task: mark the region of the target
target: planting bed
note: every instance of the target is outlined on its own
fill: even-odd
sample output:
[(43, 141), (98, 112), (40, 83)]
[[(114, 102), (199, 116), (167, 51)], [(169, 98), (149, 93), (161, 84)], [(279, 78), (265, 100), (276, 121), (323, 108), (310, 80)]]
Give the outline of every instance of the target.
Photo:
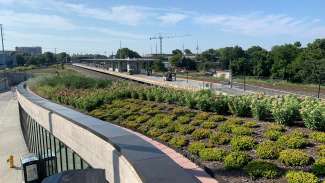
[[(274, 101), (269, 104), (277, 108), (260, 107), (262, 103), (268, 103), (269, 97), (259, 101), (259, 97), (253, 98), (223, 98), (204, 92), (203, 99), (193, 99), (193, 101), (181, 102), (180, 97), (196, 95), (180, 91), (173, 91), (174, 96), (170, 97), (175, 101), (166, 99), (165, 95), (159, 95), (160, 88), (143, 86), (136, 86), (142, 88), (135, 91), (142, 91), (135, 93), (134, 85), (127, 83), (119, 82), (97, 81), (77, 76), (41, 80), (30, 87), (38, 94), (62, 104), (71, 106), (103, 120), (137, 131), (161, 142), (175, 149), (196, 163), (204, 168), (221, 182), (286, 182), (293, 183), (316, 182), (321, 180), (325, 174), (325, 133), (312, 129), (318, 128), (323, 129), (323, 108), (319, 101), (308, 102), (307, 107), (303, 106), (308, 100), (287, 98)], [(320, 115), (309, 116), (308, 107), (320, 104)], [(262, 118), (267, 121), (254, 120), (251, 116)], [(211, 105), (210, 100), (222, 100)], [(155, 95), (147, 91), (156, 91)], [(311, 129), (306, 128), (304, 124)]]

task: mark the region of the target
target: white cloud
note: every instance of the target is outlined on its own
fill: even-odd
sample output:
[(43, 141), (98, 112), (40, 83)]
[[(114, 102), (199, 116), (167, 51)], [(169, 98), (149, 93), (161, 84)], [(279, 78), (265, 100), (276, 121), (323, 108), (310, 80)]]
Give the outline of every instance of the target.
[(166, 14), (158, 17), (158, 19), (164, 24), (175, 24), (181, 21), (182, 21), (188, 17), (187, 15), (178, 13), (168, 13)]
[(226, 32), (232, 32), (239, 33), (251, 36), (262, 36), (285, 35), (302, 36), (306, 37), (325, 36), (325, 27), (318, 25), (319, 20), (315, 19), (300, 19), (291, 17), (287, 15), (267, 15), (259, 13), (253, 13), (251, 14), (237, 16), (233, 15), (202, 15), (194, 18), (195, 22), (201, 24), (214, 25), (222, 30)]
[(146, 17), (145, 13), (140, 10), (139, 8), (132, 6), (116, 6), (109, 8), (111, 9), (90, 8), (83, 4), (61, 3), (60, 4), (67, 10), (71, 12), (71, 11), (81, 16), (89, 17), (102, 20), (117, 22), (123, 24), (132, 25), (136, 25), (143, 21)]
[(33, 14), (35, 13), (22, 13), (11, 11), (0, 11), (0, 17), (1, 23), (9, 27), (13, 26), (16, 27), (22, 27), (27, 28), (25, 27), (34, 28), (50, 28), (56, 30), (70, 30), (75, 28), (76, 26), (71, 22), (67, 19), (57, 15)]
[(147, 35), (137, 33), (133, 33), (129, 32), (115, 30), (106, 28), (95, 27), (86, 28), (89, 29), (87, 30), (94, 31), (105, 34), (112, 36), (114, 36), (111, 38), (119, 38), (136, 39), (134, 40), (141, 39), (146, 39), (147, 37)]

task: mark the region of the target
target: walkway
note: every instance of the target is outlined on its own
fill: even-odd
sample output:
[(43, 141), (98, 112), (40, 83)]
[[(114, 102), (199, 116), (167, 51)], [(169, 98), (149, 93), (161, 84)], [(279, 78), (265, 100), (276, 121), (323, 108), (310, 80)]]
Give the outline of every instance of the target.
[(0, 93), (0, 113), (1, 111), (0, 118), (0, 183), (22, 183), (22, 173), (19, 167), (12, 169), (10, 169), (6, 161), (10, 154), (14, 155), (14, 163), (16, 166), (20, 166), (20, 156), (28, 152), (22, 135), (19, 121), (19, 117), (17, 101), (13, 95), (13, 93), (9, 91), (10, 92)]

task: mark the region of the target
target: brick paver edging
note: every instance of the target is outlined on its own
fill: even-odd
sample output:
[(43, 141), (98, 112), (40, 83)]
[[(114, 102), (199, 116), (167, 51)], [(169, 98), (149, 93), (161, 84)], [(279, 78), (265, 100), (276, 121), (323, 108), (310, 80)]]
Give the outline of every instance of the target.
[(195, 176), (200, 182), (205, 183), (220, 183), (215, 179), (213, 178), (208, 174), (201, 168), (185, 157), (181, 154), (177, 152), (169, 147), (146, 136), (139, 133), (126, 128), (123, 128), (126, 130), (138, 136), (144, 140), (150, 143), (168, 156), (180, 166), (193, 176)]

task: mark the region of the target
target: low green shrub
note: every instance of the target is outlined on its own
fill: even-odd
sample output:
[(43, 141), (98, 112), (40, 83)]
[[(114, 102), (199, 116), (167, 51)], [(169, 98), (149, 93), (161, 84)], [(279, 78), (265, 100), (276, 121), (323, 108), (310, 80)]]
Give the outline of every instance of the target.
[(259, 160), (255, 160), (248, 163), (244, 168), (245, 173), (254, 179), (262, 177), (263, 178), (271, 179), (275, 178), (280, 175), (280, 173), (279, 168), (275, 165), (271, 163), (264, 161)]
[(290, 183), (318, 183), (319, 181), (319, 179), (313, 174), (308, 172), (298, 171), (289, 171), (286, 175), (287, 182)]
[(183, 107), (177, 107), (179, 106), (175, 107), (172, 111), (172, 113), (178, 116), (185, 115), (186, 117), (185, 113), (186, 114), (190, 113), (190, 110)]
[(150, 128), (151, 127), (147, 124), (143, 124), (137, 128), (138, 131), (144, 134), (148, 133), (147, 132)]
[(220, 115), (212, 115), (210, 116), (209, 116), (207, 120), (213, 122), (218, 122), (226, 120), (226, 118), (224, 116)]
[(150, 119), (151, 116), (144, 114), (138, 116), (133, 120), (139, 123), (143, 123)]
[(297, 119), (299, 116), (300, 103), (297, 97), (293, 96), (282, 96), (282, 98), (278, 99), (272, 101), (272, 107), (271, 109), (272, 115), (275, 121), (280, 124), (289, 125), (293, 123), (295, 119)]
[(174, 136), (169, 142), (169, 144), (178, 148), (185, 146), (188, 142), (188, 141), (185, 136)]
[(272, 123), (270, 123), (267, 127), (268, 130), (274, 130), (282, 132), (285, 132), (286, 130), (285, 126), (280, 124)]
[(148, 135), (152, 137), (157, 137), (161, 135), (163, 134), (161, 133), (163, 133), (161, 129), (153, 128), (152, 128), (147, 132), (147, 136)]
[(323, 157), (318, 159), (317, 159), (313, 165), (312, 166), (312, 170), (315, 174), (320, 175), (325, 175), (325, 157)]
[(200, 141), (196, 142), (192, 142), (188, 147), (189, 148), (187, 148), (190, 153), (197, 155), (201, 150), (205, 148), (206, 145), (202, 142), (198, 142)]
[(224, 159), (224, 165), (226, 169), (238, 169), (244, 167), (251, 159), (251, 158), (247, 153), (239, 151), (234, 151), (227, 155)]
[(233, 133), (235, 135), (251, 135), (252, 133), (251, 129), (247, 127), (243, 126), (237, 126), (239, 127), (234, 127), (231, 129), (231, 133)]
[(183, 125), (179, 124), (175, 126), (176, 131), (177, 131), (182, 134), (183, 134), (183, 135), (192, 133), (195, 129), (192, 125), (186, 125), (188, 124)]
[(244, 126), (250, 128), (254, 128), (258, 127), (258, 126), (257, 122), (253, 121), (248, 121), (244, 123)]
[(167, 142), (173, 137), (172, 135), (167, 133), (164, 133), (157, 138), (162, 141)]
[(169, 133), (177, 131), (176, 130), (176, 128), (177, 124), (175, 123), (170, 123), (165, 129), (164, 127), (164, 132), (168, 132)]
[(226, 155), (226, 151), (222, 149), (214, 148), (205, 148), (199, 151), (199, 156), (202, 160), (207, 161), (219, 161), (223, 160), (225, 155)]
[(283, 150), (279, 153), (279, 157), (278, 159), (284, 164), (288, 166), (298, 166), (309, 165), (311, 161), (310, 162), (310, 157), (304, 152), (299, 150), (287, 149), (288, 150)]
[(209, 113), (205, 112), (198, 112), (194, 117), (193, 119), (196, 120), (207, 120), (209, 116)]
[(253, 137), (247, 136), (235, 136), (235, 138), (234, 136), (230, 142), (231, 146), (233, 150), (249, 150), (254, 148), (256, 143), (256, 142)]
[(181, 124), (188, 124), (189, 123), (191, 119), (188, 115), (183, 115), (185, 116), (179, 116), (176, 121), (177, 122)]
[(297, 131), (293, 131), (292, 133), (282, 136), (277, 140), (277, 143), (283, 147), (285, 147), (293, 149), (301, 148), (305, 147), (309, 143), (308, 141), (301, 132)]
[(189, 123), (194, 126), (198, 126), (202, 124), (204, 121), (205, 120), (194, 119)]
[(232, 130), (232, 128), (239, 126), (243, 123), (243, 121), (239, 119), (235, 118), (229, 118), (228, 120), (223, 123), (224, 124), (219, 125), (218, 129), (223, 132), (228, 133), (230, 133)]
[(220, 132), (215, 132), (211, 134), (209, 138), (209, 140), (212, 144), (216, 144), (220, 145), (229, 143), (231, 139), (231, 137), (228, 133)]
[(217, 126), (216, 122), (210, 121), (206, 121), (204, 122), (203, 122), (201, 126), (204, 128), (208, 129), (212, 129), (216, 127), (217, 127)]
[(230, 133), (232, 129), (234, 126), (234, 125), (228, 123), (225, 123), (220, 125), (219, 126), (218, 128), (221, 132)]
[(311, 139), (317, 142), (321, 143), (325, 143), (325, 132), (313, 132), (309, 135)]
[(279, 139), (279, 136), (280, 138), (283, 134), (283, 132), (271, 129), (266, 131), (263, 133), (263, 136), (273, 141), (275, 141)]
[(197, 140), (203, 139), (209, 137), (209, 136), (211, 132), (209, 129), (202, 129), (201, 128), (194, 130), (192, 133), (192, 137)]
[(257, 145), (256, 152), (257, 156), (262, 159), (274, 159), (278, 158), (279, 154), (281, 150), (281, 148), (274, 142), (270, 141), (266, 141), (259, 144)]
[(325, 103), (318, 100), (314, 98), (310, 97), (306, 97), (301, 104), (301, 108), (300, 110), (301, 116), (303, 120), (306, 127), (312, 129), (321, 130), (325, 131)]
[(157, 128), (161, 129), (166, 127), (173, 122), (172, 119), (173, 117), (169, 115), (165, 114), (156, 114), (156, 115), (148, 120), (149, 123), (151, 123)]
[(320, 157), (325, 157), (325, 145), (321, 145), (317, 146), (317, 155)]
[(140, 124), (135, 121), (125, 121), (121, 123), (122, 125), (130, 129), (135, 129), (139, 128)]
[(243, 96), (237, 96), (229, 97), (228, 105), (231, 113), (237, 116), (244, 117), (250, 116), (251, 112), (251, 96), (245, 95), (241, 95)]

